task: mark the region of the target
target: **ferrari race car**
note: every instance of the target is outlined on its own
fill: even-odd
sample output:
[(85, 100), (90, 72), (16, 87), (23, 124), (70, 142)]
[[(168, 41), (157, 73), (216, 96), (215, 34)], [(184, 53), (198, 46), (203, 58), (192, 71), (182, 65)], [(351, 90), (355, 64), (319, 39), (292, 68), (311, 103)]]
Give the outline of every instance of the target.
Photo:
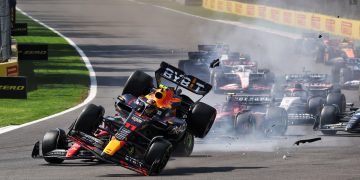
[(328, 75), (324, 74), (287, 74), (286, 77), (287, 84), (284, 87), (284, 96), (281, 101), (280, 106), (286, 110), (288, 114), (289, 125), (310, 124), (314, 124), (317, 119), (319, 118), (322, 107), (326, 104), (337, 104), (340, 108), (341, 112), (345, 111), (346, 103), (345, 96), (326, 81)]
[(355, 108), (353, 103), (348, 103), (347, 106), (349, 110), (345, 112), (340, 112), (339, 108), (336, 104), (324, 106), (324, 107), (321, 112), (319, 123), (317, 125), (316, 130), (320, 130), (323, 134), (328, 135), (335, 135), (338, 131), (342, 131), (350, 133), (360, 133), (360, 112), (359, 108)]
[(245, 60), (241, 58), (236, 60), (230, 60), (226, 58), (220, 60), (219, 67), (212, 69), (210, 81), (213, 86), (214, 93), (234, 92), (233, 93), (241, 92), (254, 93), (267, 93), (271, 91), (275, 80), (274, 74), (267, 69), (258, 69), (256, 62)]
[(283, 135), (286, 133), (288, 124), (288, 117), (287, 112), (283, 108), (274, 106), (273, 100), (270, 96), (264, 95), (249, 95), (229, 94), (227, 97), (227, 102), (216, 106), (218, 113), (214, 124), (213, 131), (222, 131), (228, 133), (234, 131), (237, 135), (246, 134), (250, 134), (258, 132), (265, 136), (274, 135)]
[[(216, 109), (204, 103), (198, 101), (194, 102), (189, 97), (182, 93), (182, 89), (186, 90), (201, 96), (205, 96), (211, 89), (210, 85), (164, 62), (162, 62), (160, 67), (155, 73), (157, 87), (153, 87), (153, 78), (142, 71), (136, 71), (130, 76), (125, 85), (121, 96), (118, 97), (115, 106), (116, 111), (120, 113), (116, 116), (103, 117), (104, 109), (99, 106), (91, 104), (85, 108), (71, 126), (67, 135), (62, 131), (48, 131), (54, 133), (49, 133), (45, 134), (42, 144), (42, 151), (44, 159), (50, 163), (60, 163), (65, 159), (71, 159), (64, 155), (65, 153), (56, 154), (60, 149), (68, 153), (71, 149), (66, 144), (69, 140), (73, 143), (79, 145), (93, 156), (102, 161), (116, 164), (144, 175), (154, 175), (159, 174), (166, 165), (169, 158), (173, 153), (179, 153), (185, 156), (190, 156), (194, 143), (194, 136), (201, 138), (205, 137), (211, 128), (216, 116)], [(97, 136), (98, 132), (102, 132), (107, 134), (104, 138)]]

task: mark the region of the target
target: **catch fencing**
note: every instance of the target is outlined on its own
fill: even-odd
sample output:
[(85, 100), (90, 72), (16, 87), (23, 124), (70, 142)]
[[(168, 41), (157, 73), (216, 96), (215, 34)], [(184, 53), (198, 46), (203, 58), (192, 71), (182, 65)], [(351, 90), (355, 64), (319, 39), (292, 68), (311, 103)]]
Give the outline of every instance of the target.
[(0, 63), (8, 61), (11, 57), (11, 26), (10, 7), (10, 0), (0, 0)]

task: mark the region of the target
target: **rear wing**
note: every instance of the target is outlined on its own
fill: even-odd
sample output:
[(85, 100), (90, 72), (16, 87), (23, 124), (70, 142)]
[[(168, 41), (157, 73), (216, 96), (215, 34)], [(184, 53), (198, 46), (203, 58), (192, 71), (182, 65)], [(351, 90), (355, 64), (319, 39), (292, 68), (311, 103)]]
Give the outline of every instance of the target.
[(207, 54), (207, 52), (188, 52), (188, 58), (191, 60), (196, 59), (200, 59), (204, 58)]
[(327, 74), (322, 74), (314, 73), (312, 74), (286, 74), (285, 77), (286, 81), (291, 82), (297, 82), (301, 81), (312, 82), (325, 82), (327, 80), (328, 76)]
[(213, 52), (206, 52), (202, 51), (198, 51), (196, 52), (188, 52), (188, 56), (189, 60), (205, 59), (209, 59), (213, 60), (213, 59), (217, 58), (217, 53)]
[(285, 76), (285, 80), (288, 81), (294, 82), (303, 80), (305, 79), (305, 75), (303, 74), (286, 74)]
[(155, 71), (155, 77), (158, 85), (160, 85), (161, 81), (161, 77), (192, 92), (199, 95), (205, 96), (211, 90), (212, 86), (209, 84), (191, 75), (187, 75), (181, 70), (165, 62), (162, 62), (159, 69)]
[(201, 51), (205, 51), (209, 52), (216, 51), (229, 52), (230, 48), (229, 45), (223, 44), (217, 44), (215, 45), (198, 45), (198, 50)]
[(305, 83), (304, 86), (309, 89), (316, 89), (314, 90), (318, 89), (322, 89), (326, 88), (327, 89), (331, 89), (333, 86), (333, 84), (329, 83)]
[(227, 96), (227, 100), (230, 102), (238, 102), (239, 104), (246, 105), (265, 105), (270, 104), (273, 102), (273, 98), (271, 96), (263, 95), (244, 95), (230, 94)]
[(315, 73), (313, 74), (307, 74), (308, 78), (311, 80), (325, 80), (329, 77), (328, 76), (327, 74), (323, 74)]

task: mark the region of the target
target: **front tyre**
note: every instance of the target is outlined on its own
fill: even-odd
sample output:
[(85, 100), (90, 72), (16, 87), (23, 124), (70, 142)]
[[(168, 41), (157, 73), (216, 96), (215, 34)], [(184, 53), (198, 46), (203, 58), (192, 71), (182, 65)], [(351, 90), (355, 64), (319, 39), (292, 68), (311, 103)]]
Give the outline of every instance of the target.
[(95, 104), (88, 104), (80, 114), (76, 121), (75, 122), (72, 129), (77, 130), (75, 131), (80, 131), (87, 134), (92, 134), (97, 128), (101, 122), (105, 111), (103, 107), (94, 105)]
[(266, 136), (277, 135), (284, 136), (288, 128), (288, 115), (285, 109), (284, 108), (276, 107), (269, 107), (267, 110), (265, 115), (264, 130)]
[(194, 146), (194, 134), (193, 136), (190, 132), (186, 132), (183, 136), (181, 140), (176, 144), (176, 147), (174, 151), (173, 155), (180, 157), (189, 157), (191, 154), (193, 150)]
[(162, 139), (155, 139), (150, 145), (148, 149), (145, 154), (145, 163), (146, 163), (151, 166), (150, 170), (149, 175), (155, 175), (159, 174), (163, 170), (167, 163), (171, 155), (172, 151), (172, 147), (171, 143), (166, 140)]
[(136, 97), (140, 97), (139, 96), (148, 94), (153, 86), (153, 78), (149, 75), (141, 71), (134, 71), (136, 72), (132, 73), (126, 82), (124, 86), (122, 94), (131, 94)]
[(207, 135), (213, 124), (216, 116), (216, 109), (206, 104), (201, 102), (197, 102), (194, 106), (191, 113), (189, 115), (189, 119), (188, 117), (186, 121), (189, 129), (195, 137), (203, 138)]
[[(46, 154), (56, 149), (66, 149), (67, 147), (66, 135), (64, 130), (57, 128), (58, 129), (54, 129), (47, 132), (45, 134), (42, 141), (42, 152), (44, 156), (46, 156)], [(44, 157), (44, 160), (47, 162), (51, 164), (59, 164), (63, 162), (65, 160), (63, 159), (57, 158), (55, 157)]]
[[(338, 109), (335, 106), (331, 105), (329, 106), (324, 106), (324, 107), (321, 112), (320, 119), (320, 128), (323, 129), (325, 125), (334, 124), (338, 123), (339, 122), (339, 118), (337, 117), (338, 113)], [(338, 132), (336, 130), (321, 130), (321, 132), (325, 135), (334, 135)]]

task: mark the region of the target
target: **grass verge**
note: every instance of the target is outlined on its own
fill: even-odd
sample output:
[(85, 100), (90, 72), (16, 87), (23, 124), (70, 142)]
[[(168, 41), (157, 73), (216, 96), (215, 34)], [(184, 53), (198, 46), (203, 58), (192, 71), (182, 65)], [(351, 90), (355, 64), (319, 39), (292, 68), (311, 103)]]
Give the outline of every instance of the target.
[(0, 126), (15, 125), (22, 124), (28, 122), (60, 112), (76, 105), (83, 101), (88, 96), (89, 82), (89, 73), (80, 57), (74, 48), (66, 42), (66, 40), (51, 31), (28, 18), (20, 13), (17, 13), (17, 21), (28, 23), (29, 36), (16, 36), (17, 44), (24, 43), (44, 43), (49, 45), (49, 61), (35, 61), (19, 62), (21, 76), (27, 76), (27, 79), (29, 88), (27, 100), (7, 99), (0, 99)]

